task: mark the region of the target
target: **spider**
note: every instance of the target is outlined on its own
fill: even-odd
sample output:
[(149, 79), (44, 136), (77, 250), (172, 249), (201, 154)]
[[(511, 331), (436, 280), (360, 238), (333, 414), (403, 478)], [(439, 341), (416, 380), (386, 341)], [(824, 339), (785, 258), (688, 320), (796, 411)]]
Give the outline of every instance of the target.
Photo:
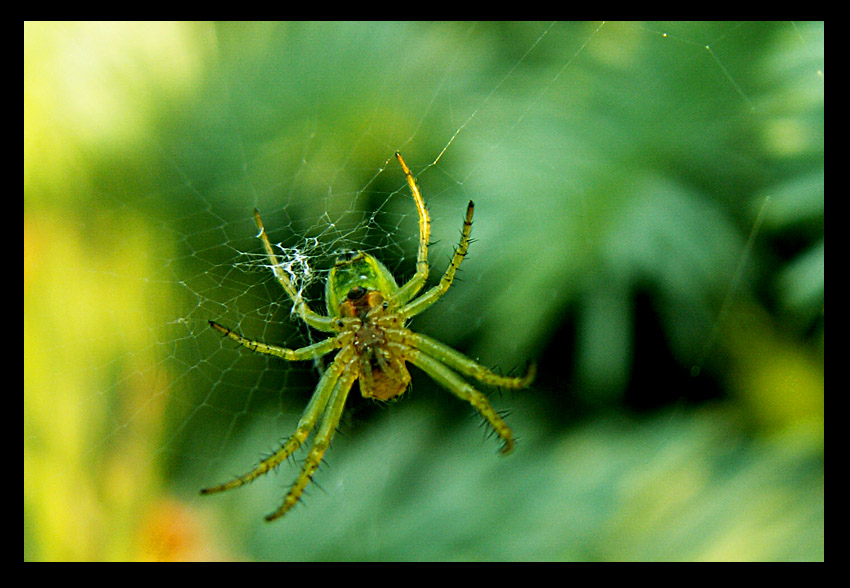
[(511, 389), (526, 388), (534, 379), (535, 367), (532, 362), (523, 377), (507, 377), (495, 373), (447, 345), (405, 327), (406, 322), (435, 303), (447, 292), (469, 247), (474, 204), (468, 203), (460, 241), (440, 282), (417, 297), (429, 274), (427, 252), (430, 234), (430, 218), (416, 182), (402, 156), (396, 154), (413, 196), (418, 213), (419, 237), (416, 272), (408, 282), (399, 287), (389, 270), (377, 259), (362, 251), (342, 251), (330, 272), (325, 289), (327, 316), (315, 313), (303, 299), (279, 263), (267, 236), (259, 213), (255, 208), (254, 215), (261, 240), (275, 277), (293, 303), (293, 310), (309, 327), (332, 334), (329, 338), (299, 349), (288, 349), (249, 339), (213, 321), (208, 322), (213, 329), (254, 352), (276, 356), (289, 361), (312, 360), (338, 349), (336, 357), (323, 373), (295, 431), (274, 454), (263, 460), (252, 470), (226, 483), (201, 490), (201, 494), (206, 495), (238, 488), (275, 468), (303, 445), (317, 424), (318, 429), (302, 469), (277, 510), (264, 517), (268, 522), (282, 517), (296, 504), (318, 468), (340, 421), (349, 391), (357, 380), (362, 396), (382, 401), (394, 400), (406, 391), (411, 379), (406, 363), (415, 365), (456, 396), (470, 403), (500, 437), (502, 455), (511, 452), (515, 443), (512, 431), (483, 394), (458, 375), (471, 377), (487, 385)]

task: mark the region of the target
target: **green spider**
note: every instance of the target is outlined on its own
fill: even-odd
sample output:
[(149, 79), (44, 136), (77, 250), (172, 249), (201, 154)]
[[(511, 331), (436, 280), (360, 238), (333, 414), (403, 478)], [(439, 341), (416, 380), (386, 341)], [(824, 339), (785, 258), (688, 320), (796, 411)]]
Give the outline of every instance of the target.
[(399, 287), (389, 270), (374, 257), (361, 251), (344, 251), (335, 262), (326, 283), (327, 316), (315, 313), (303, 299), (281, 267), (266, 234), (258, 210), (253, 213), (261, 240), (275, 276), (293, 303), (293, 310), (308, 326), (333, 335), (315, 344), (292, 350), (248, 339), (217, 323), (208, 321), (212, 328), (252, 351), (276, 356), (289, 361), (312, 360), (338, 349), (336, 357), (324, 372), (293, 434), (274, 454), (260, 462), (253, 470), (229, 482), (201, 490), (203, 495), (221, 492), (242, 486), (278, 466), (302, 445), (318, 423), (318, 428), (304, 466), (278, 509), (264, 518), (269, 522), (282, 517), (296, 504), (317, 469), (339, 423), (349, 391), (357, 379), (362, 396), (382, 401), (392, 400), (405, 393), (411, 379), (406, 363), (415, 365), (456, 396), (469, 402), (502, 440), (501, 454), (508, 454), (514, 447), (514, 434), (485, 396), (459, 376), (458, 372), (491, 386), (513, 389), (526, 388), (534, 379), (535, 367), (532, 363), (523, 377), (507, 377), (496, 374), (468, 357), (440, 342), (407, 329), (405, 323), (440, 299), (451, 286), (457, 270), (468, 251), (474, 206), (472, 200), (468, 204), (460, 242), (445, 273), (439, 283), (417, 297), (429, 274), (427, 251), (430, 234), (430, 218), (415, 180), (401, 155), (396, 153), (415, 201), (419, 218), (419, 239), (416, 272), (408, 282)]

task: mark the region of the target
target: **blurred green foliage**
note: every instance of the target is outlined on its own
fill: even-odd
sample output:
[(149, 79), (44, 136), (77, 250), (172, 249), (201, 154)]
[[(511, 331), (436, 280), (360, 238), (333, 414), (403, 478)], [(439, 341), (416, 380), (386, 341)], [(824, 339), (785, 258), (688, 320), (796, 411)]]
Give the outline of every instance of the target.
[[(24, 23), (25, 560), (182, 559), (360, 560), (821, 560), (823, 556), (823, 23)], [(270, 300), (282, 298), (267, 274), (235, 270), (243, 252), (260, 252), (249, 213), (257, 205), (278, 242), (346, 236), (361, 246), (376, 248), (401, 280), (412, 273), (417, 222), (400, 173), (389, 161), (400, 149), (418, 177), (434, 221), (433, 273), (448, 261), (467, 199), (476, 200), (475, 240), (458, 285), (412, 327), (506, 370), (534, 357), (541, 373), (533, 389), (496, 397), (521, 440), (517, 454), (501, 460), (470, 419), (470, 412), (416, 373), (411, 398), (380, 411), (356, 401), (308, 503), (272, 526), (263, 523), (296, 471), (290, 464), (248, 488), (202, 501), (197, 489), (245, 469), (292, 427), (317, 378), (311, 366), (288, 366), (239, 353), (206, 331), (206, 319), (237, 316), (241, 328), (290, 345), (304, 344), (306, 333), (277, 312), (278, 325), (268, 328)]]

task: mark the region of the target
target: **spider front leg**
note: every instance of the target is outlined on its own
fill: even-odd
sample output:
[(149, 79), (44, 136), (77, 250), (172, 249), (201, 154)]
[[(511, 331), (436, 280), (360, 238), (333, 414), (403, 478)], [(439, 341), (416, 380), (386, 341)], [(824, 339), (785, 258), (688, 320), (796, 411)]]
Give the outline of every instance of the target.
[(439, 384), (460, 398), (470, 403), (481, 416), (485, 419), (502, 441), (501, 454), (509, 454), (513, 449), (515, 442), (511, 429), (493, 408), (486, 397), (440, 361), (419, 350), (400, 345), (400, 352), (406, 360), (420, 368)]
[(327, 369), (322, 376), (297, 426), (296, 430), (282, 446), (274, 454), (262, 461), (252, 470), (227, 483), (201, 490), (202, 496), (234, 489), (252, 481), (278, 466), (302, 445), (314, 427), (319, 418), (325, 410), (332, 392), (336, 389), (348, 361), (353, 352), (347, 353), (343, 350)]
[(338, 355), (333, 365), (338, 366), (342, 374), (333, 386), (333, 392), (322, 415), (319, 427), (301, 472), (285, 497), (282, 504), (276, 511), (265, 516), (266, 521), (271, 522), (287, 513), (299, 500), (305, 488), (312, 479), (313, 475), (318, 468), (340, 421), (348, 394), (354, 382), (358, 378), (357, 359), (353, 352), (343, 355), (346, 350)]
[(529, 364), (525, 375), (520, 377), (502, 376), (496, 373), (456, 350), (443, 343), (421, 334), (413, 332), (407, 329), (396, 329), (393, 335), (405, 344), (420, 350), (437, 359), (460, 373), (474, 378), (490, 386), (511, 389), (521, 389), (530, 385), (536, 374), (536, 367), (534, 363)]

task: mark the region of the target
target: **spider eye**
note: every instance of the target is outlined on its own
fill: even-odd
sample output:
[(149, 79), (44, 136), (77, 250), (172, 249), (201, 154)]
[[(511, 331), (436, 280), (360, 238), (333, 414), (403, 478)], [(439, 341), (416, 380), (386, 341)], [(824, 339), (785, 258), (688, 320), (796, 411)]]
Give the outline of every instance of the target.
[(336, 265), (352, 261), (361, 253), (354, 250), (344, 249), (338, 251), (336, 255)]
[(348, 291), (347, 298), (350, 300), (357, 300), (363, 297), (367, 293), (367, 289), (361, 286), (355, 286)]

